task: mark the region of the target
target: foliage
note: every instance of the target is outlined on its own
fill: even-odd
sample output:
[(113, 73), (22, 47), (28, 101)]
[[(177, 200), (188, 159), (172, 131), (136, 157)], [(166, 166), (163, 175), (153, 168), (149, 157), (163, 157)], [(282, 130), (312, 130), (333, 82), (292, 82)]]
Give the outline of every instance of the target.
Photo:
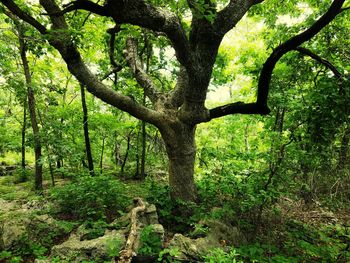
[(63, 215), (70, 216), (76, 219), (82, 220), (93, 219), (91, 220), (104, 219), (110, 219), (112, 215), (117, 214), (119, 210), (123, 211), (130, 201), (126, 196), (125, 188), (122, 183), (112, 177), (102, 176), (95, 177), (80, 177), (77, 181), (70, 184), (52, 189), (51, 194), (53, 201), (57, 204), (58, 208), (57, 212)]
[(204, 215), (205, 204), (200, 205), (190, 202), (177, 201), (171, 200), (168, 186), (164, 184), (156, 182), (154, 179), (150, 178), (147, 181), (147, 186), (149, 194), (146, 200), (150, 203), (155, 204), (159, 218), (159, 222), (167, 228), (173, 231), (184, 233), (193, 228), (194, 224), (200, 220)]
[(208, 255), (204, 257), (204, 262), (209, 263), (243, 263), (243, 261), (237, 260), (237, 256), (240, 254), (237, 254), (236, 250), (232, 248), (229, 252), (226, 252), (221, 249), (217, 248), (219, 249), (214, 249), (210, 251), (209, 251)]
[(172, 249), (167, 248), (160, 251), (157, 261), (160, 262), (175, 263), (179, 263), (181, 262), (174, 259), (174, 258), (178, 256), (180, 252), (177, 248), (170, 248)]
[(116, 257), (119, 256), (119, 253), (122, 248), (122, 244), (123, 246), (121, 239), (120, 239), (116, 237), (115, 238), (111, 238), (106, 241), (106, 247), (108, 255), (108, 256), (112, 257)]
[(148, 225), (142, 229), (142, 231), (140, 235), (140, 246), (138, 250), (138, 253), (142, 255), (152, 255), (157, 254), (161, 251), (162, 247), (162, 242), (159, 236), (155, 231), (154, 233), (154, 229), (152, 225)]
[(84, 239), (89, 240), (97, 238), (103, 236), (107, 227), (108, 227), (108, 224), (103, 220), (91, 221), (93, 220), (89, 219), (88, 220), (84, 222), (84, 225), (86, 232), (83, 237)]

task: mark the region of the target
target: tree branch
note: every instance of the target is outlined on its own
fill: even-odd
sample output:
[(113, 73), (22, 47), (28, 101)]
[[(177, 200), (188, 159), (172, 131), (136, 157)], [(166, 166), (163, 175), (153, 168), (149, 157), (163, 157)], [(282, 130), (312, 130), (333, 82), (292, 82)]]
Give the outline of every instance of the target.
[(80, 9), (84, 10), (103, 16), (108, 16), (108, 9), (107, 9), (103, 6), (101, 6), (97, 4), (87, 0), (76, 0), (64, 5), (63, 6), (64, 9), (59, 11), (44, 14), (44, 15), (55, 16), (61, 16), (72, 11), (74, 11)]
[[(58, 50), (68, 66), (68, 70), (82, 83), (86, 86), (88, 91), (105, 102), (126, 112), (137, 118), (148, 122), (157, 125), (161, 114), (138, 104), (136, 101), (129, 97), (121, 94), (108, 87), (101, 82), (97, 78), (87, 67), (83, 61), (78, 50), (77, 49), (71, 39), (68, 30), (68, 26), (63, 16), (50, 15), (53, 26), (52, 36), (49, 39), (49, 43)], [(40, 0), (40, 3), (49, 14), (58, 13), (60, 9), (53, 0)]]
[(180, 71), (178, 74), (177, 82), (175, 88), (171, 91), (170, 96), (170, 102), (173, 106), (177, 108), (181, 106), (183, 104), (184, 100), (184, 95), (185, 89), (188, 84), (188, 77), (186, 69), (184, 67), (180, 67)]
[(173, 13), (161, 8), (156, 7), (148, 1), (142, 0), (115, 1), (107, 0), (105, 6), (101, 6), (87, 0), (77, 0), (67, 5), (64, 10), (49, 14), (50, 15), (62, 15), (71, 11), (80, 9), (85, 10), (104, 16), (108, 16), (113, 18), (117, 24), (123, 24), (127, 23), (150, 29), (156, 32), (164, 32), (171, 42), (176, 52), (176, 55), (180, 63), (186, 66), (190, 65), (189, 43), (185, 32), (178, 17)]
[(252, 6), (259, 3), (263, 2), (265, 0), (230, 0), (229, 4), (223, 9), (219, 12), (217, 14), (214, 24), (215, 29), (222, 35), (226, 34), (229, 30), (230, 30), (237, 24), (250, 8)]
[(302, 47), (299, 47), (295, 48), (295, 50), (304, 55), (306, 55), (310, 57), (316, 61), (322, 64), (332, 71), (336, 78), (340, 79), (341, 77), (342, 79), (342, 75), (337, 69), (334, 65), (327, 60), (322, 58), (308, 49)]
[(345, 0), (334, 0), (325, 14), (320, 17), (312, 26), (303, 32), (291, 38), (277, 47), (269, 57), (264, 64), (260, 76), (258, 86), (258, 90), (257, 103), (263, 105), (267, 105), (268, 92), (273, 70), (280, 58), (288, 52), (296, 48), (313, 37), (318, 33), (334, 19), (340, 12), (342, 6)]
[(159, 92), (158, 92), (156, 87), (149, 75), (143, 70), (137, 57), (137, 46), (135, 40), (131, 38), (127, 38), (127, 44), (126, 48), (127, 48), (124, 52), (124, 54), (129, 65), (132, 71), (134, 76), (141, 87), (143, 88), (146, 95), (152, 102), (154, 104), (156, 103), (159, 98)]
[(35, 19), (23, 11), (11, 0), (0, 0), (1, 3), (8, 8), (11, 12), (24, 21), (31, 25), (35, 28), (42, 34), (46, 34), (47, 32), (47, 30), (45, 26), (44, 26)]
[(320, 17), (312, 26), (303, 32), (291, 38), (277, 47), (265, 62), (261, 71), (258, 84), (257, 100), (256, 103), (250, 103), (246, 104), (241, 102), (238, 102), (219, 107), (209, 110), (209, 120), (231, 114), (239, 113), (246, 114), (268, 114), (270, 111), (267, 105), (270, 81), (271, 81), (272, 73), (279, 59), (288, 52), (295, 49), (303, 43), (309, 40), (319, 32), (326, 26), (341, 12), (341, 8), (345, 0), (334, 0), (325, 14)]
[(116, 26), (107, 30), (108, 31), (106, 32), (110, 34), (109, 49), (109, 56), (110, 62), (112, 66), (112, 70), (111, 73), (107, 74), (106, 74), (104, 79), (108, 77), (110, 74), (114, 73), (115, 76), (114, 81), (115, 86), (117, 83), (117, 73), (122, 70), (122, 66), (116, 62), (114, 57), (115, 51), (115, 42), (116, 34), (121, 31), (121, 29), (119, 25), (116, 25)]
[(240, 113), (238, 114), (258, 114), (265, 115), (269, 114), (270, 110), (266, 107), (262, 107), (262, 106), (256, 103), (255, 103), (234, 102), (236, 103), (233, 103), (222, 106), (217, 107), (209, 110), (209, 119), (206, 121), (209, 121), (215, 118), (217, 118), (228, 115)]

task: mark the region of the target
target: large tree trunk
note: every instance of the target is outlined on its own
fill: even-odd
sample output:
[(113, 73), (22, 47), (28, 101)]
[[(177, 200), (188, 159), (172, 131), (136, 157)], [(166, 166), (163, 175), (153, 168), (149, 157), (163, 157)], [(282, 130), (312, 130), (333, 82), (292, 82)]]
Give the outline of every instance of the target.
[(185, 201), (190, 201), (197, 202), (197, 192), (194, 180), (194, 167), (196, 151), (195, 140), (195, 133), (196, 125), (189, 125), (179, 122), (175, 123), (161, 129), (161, 133), (166, 145), (166, 149), (169, 160), (169, 180), (170, 192), (172, 199), (179, 199)]

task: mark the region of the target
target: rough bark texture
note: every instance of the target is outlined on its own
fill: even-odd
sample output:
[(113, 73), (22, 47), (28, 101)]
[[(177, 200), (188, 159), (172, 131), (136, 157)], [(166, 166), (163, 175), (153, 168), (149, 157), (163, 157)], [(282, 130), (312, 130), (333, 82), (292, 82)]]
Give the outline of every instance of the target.
[(196, 152), (195, 139), (195, 132), (196, 126), (188, 125), (178, 121), (166, 126), (160, 131), (165, 142), (167, 154), (169, 159), (169, 177), (170, 193), (172, 198), (190, 201), (197, 201), (197, 194), (194, 179), (194, 165)]

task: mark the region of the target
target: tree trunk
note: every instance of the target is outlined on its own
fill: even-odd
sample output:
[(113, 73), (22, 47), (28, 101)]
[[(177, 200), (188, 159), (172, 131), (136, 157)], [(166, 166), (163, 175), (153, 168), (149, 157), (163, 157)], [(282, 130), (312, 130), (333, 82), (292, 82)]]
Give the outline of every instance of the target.
[(25, 139), (26, 134), (27, 116), (27, 106), (26, 99), (23, 104), (23, 116), (22, 133), (21, 153), (21, 162), (22, 172), (25, 173), (26, 163), (26, 157), (25, 153), (26, 148)]
[(94, 176), (94, 166), (93, 161), (89, 136), (88, 119), (88, 114), (86, 102), (85, 97), (85, 92), (84, 85), (80, 83), (81, 93), (81, 97), (83, 112), (83, 127), (84, 131), (85, 147), (88, 164), (88, 168), (91, 176)]
[(141, 145), (142, 150), (141, 151), (141, 160), (140, 171), (140, 175), (141, 179), (144, 179), (146, 176), (145, 172), (146, 154), (146, 135), (147, 137), (146, 130), (146, 124), (143, 120), (141, 124), (142, 128), (141, 139), (142, 140)]
[(104, 154), (105, 142), (105, 138), (107, 137), (103, 136), (102, 145), (100, 160), (100, 174), (104, 173), (103, 172), (103, 160)]
[(172, 199), (179, 199), (185, 201), (190, 201), (197, 202), (197, 192), (194, 180), (194, 168), (196, 151), (195, 140), (195, 132), (196, 126), (186, 124), (178, 122), (161, 129), (161, 133), (164, 140), (169, 161), (169, 178), (170, 194)]
[(344, 169), (345, 166), (348, 158), (349, 145), (350, 137), (350, 128), (347, 128), (344, 133), (342, 137), (338, 160), (337, 169), (341, 170)]
[(124, 173), (124, 169), (128, 156), (130, 147), (131, 137), (132, 131), (130, 131), (127, 137), (127, 147), (125, 155), (123, 161), (121, 165), (121, 171), (122, 175)]
[(42, 155), (41, 150), (41, 144), (39, 130), (36, 113), (36, 105), (34, 92), (32, 88), (32, 81), (28, 61), (26, 55), (26, 45), (24, 41), (22, 29), (19, 25), (17, 28), (18, 29), (19, 37), (20, 51), (27, 88), (28, 96), (28, 103), (34, 139), (35, 161), (35, 190), (40, 191), (43, 189), (42, 182), (42, 166), (41, 159)]

